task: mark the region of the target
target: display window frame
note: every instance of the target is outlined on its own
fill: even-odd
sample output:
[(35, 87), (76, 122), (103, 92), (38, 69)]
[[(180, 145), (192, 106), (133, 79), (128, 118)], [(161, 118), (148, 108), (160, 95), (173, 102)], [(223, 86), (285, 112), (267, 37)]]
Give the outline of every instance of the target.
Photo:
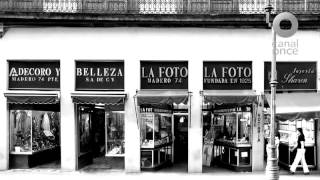
[[(127, 97), (127, 93), (123, 91), (112, 91), (107, 92), (95, 91), (79, 91), (71, 93), (71, 98), (72, 98), (75, 110), (75, 118), (77, 129), (77, 169), (80, 169), (92, 163), (94, 158), (92, 150), (87, 151), (82, 157), (80, 154), (80, 147), (79, 116), (79, 107), (83, 106), (93, 109), (97, 106), (103, 106), (104, 116), (103, 114), (104, 122), (103, 121), (104, 129), (104, 143), (105, 151), (103, 155), (106, 158), (125, 158), (125, 107)], [(108, 145), (107, 140), (107, 112), (114, 112), (121, 113), (123, 117), (122, 121), (123, 123), (123, 139), (122, 149), (124, 153), (119, 154), (107, 154)], [(93, 136), (90, 132), (91, 144), (93, 143)], [(91, 121), (93, 120), (91, 117)]]
[[(231, 109), (236, 109), (230, 112), (221, 112), (224, 113), (231, 113), (236, 114), (236, 135), (237, 139), (233, 142), (226, 142), (214, 139), (211, 145), (213, 155), (208, 158), (218, 160), (222, 164), (229, 169), (232, 169), (236, 171), (252, 171), (252, 160), (253, 156), (252, 152), (253, 142), (253, 132), (255, 127), (254, 122), (258, 112), (258, 99), (259, 95), (255, 91), (251, 90), (204, 90), (200, 92), (202, 97), (201, 108), (201, 127), (204, 127), (204, 113), (216, 114), (220, 112), (218, 111), (214, 112), (212, 104), (225, 105), (227, 108), (229, 103), (232, 105)], [(239, 126), (238, 126), (240, 119), (238, 119), (238, 113), (250, 113), (250, 120), (249, 127), (250, 125), (249, 140), (247, 143), (238, 143), (239, 137), (238, 137)], [(205, 147), (206, 143), (204, 137), (204, 131), (203, 134), (202, 146), (203, 154), (211, 148), (209, 147)], [(206, 161), (202, 159), (203, 166), (211, 166), (211, 161)], [(240, 110), (239, 107), (246, 107), (248, 106), (251, 108), (250, 111), (245, 110), (245, 111)], [(229, 109), (222, 106), (221, 109)]]
[[(9, 145), (8, 149), (9, 157), (9, 169), (27, 169), (61, 159), (61, 116), (60, 95), (60, 91), (15, 91), (11, 90), (3, 94), (7, 99), (7, 110), (8, 114), (7, 118), (9, 131), (8, 135)], [(11, 128), (12, 126), (12, 112), (18, 110), (27, 112), (31, 112), (30, 134), (31, 148), (30, 152), (12, 152), (12, 138), (11, 136), (13, 132)], [(38, 145), (37, 147), (41, 148), (37, 150), (33, 150), (34, 145)], [(48, 114), (47, 118), (41, 115), (41, 113)], [(51, 146), (53, 141), (57, 142), (55, 146)], [(50, 146), (48, 141), (52, 141)], [(31, 115), (33, 111), (35, 116)], [(35, 128), (39, 131), (33, 130)], [(36, 133), (34, 137), (33, 132)], [(44, 146), (48, 146), (45, 149)], [(41, 121), (39, 119), (42, 117)], [(36, 122), (36, 127), (34, 124)], [(38, 119), (39, 121), (35, 121)], [(36, 139), (32, 138), (35, 137)]]
[[(186, 115), (188, 119), (187, 121), (188, 125), (188, 132), (191, 125), (190, 117), (191, 107), (191, 99), (192, 93), (185, 90), (147, 90), (143, 89), (143, 90), (138, 91), (134, 98), (135, 102), (137, 118), (137, 124), (139, 128), (140, 134), (140, 164), (142, 170), (148, 170), (161, 168), (166, 163), (162, 161), (157, 155), (160, 151), (165, 152), (169, 158), (164, 160), (171, 163), (175, 163), (174, 148), (174, 138), (165, 143), (158, 146), (143, 147), (143, 138), (141, 134), (142, 132), (141, 128), (142, 122), (141, 114), (149, 114), (153, 116), (158, 113), (171, 118), (171, 133), (174, 133), (174, 116), (179, 115)], [(187, 107), (188, 111), (186, 112), (180, 112), (174, 107), (179, 107), (180, 101), (186, 103), (183, 107)], [(149, 158), (150, 164), (148, 165), (144, 165), (144, 161), (147, 160), (146, 154), (144, 154), (147, 150), (149, 153)], [(153, 107), (154, 108), (163, 109), (163, 111), (154, 111)], [(145, 108), (146, 106), (147, 110), (141, 111), (141, 108)], [(168, 105), (172, 103), (172, 107)], [(152, 125), (155, 123), (152, 121)], [(154, 137), (154, 131), (152, 136)], [(177, 101), (178, 103), (174, 103)]]

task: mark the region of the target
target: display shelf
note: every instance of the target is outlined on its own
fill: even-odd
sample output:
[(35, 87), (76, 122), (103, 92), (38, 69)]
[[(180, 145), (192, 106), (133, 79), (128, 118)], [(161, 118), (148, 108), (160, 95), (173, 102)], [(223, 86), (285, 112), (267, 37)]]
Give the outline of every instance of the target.
[(10, 154), (15, 155), (32, 155), (32, 152), (17, 152), (13, 151), (11, 152), (10, 153)]
[(125, 154), (105, 154), (105, 157), (125, 157)]
[(35, 167), (35, 166), (61, 159), (60, 158), (60, 147), (55, 147), (55, 148), (44, 150), (37, 153), (31, 154), (10, 154), (9, 161), (10, 159), (9, 165), (10, 163), (10, 168), (14, 169), (29, 168)]

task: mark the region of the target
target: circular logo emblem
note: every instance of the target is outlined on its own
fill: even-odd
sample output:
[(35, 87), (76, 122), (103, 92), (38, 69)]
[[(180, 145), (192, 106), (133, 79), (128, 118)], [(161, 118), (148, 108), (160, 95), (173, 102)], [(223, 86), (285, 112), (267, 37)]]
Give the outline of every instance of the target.
[[(286, 38), (291, 36), (295, 34), (298, 29), (298, 21), (296, 17), (292, 14), (288, 12), (283, 12), (276, 16), (273, 22), (273, 28), (274, 30), (279, 36), (284, 37)], [(280, 25), (281, 21), (285, 21), (283, 20), (290, 21), (291, 25), (291, 28), (289, 29), (281, 29)]]

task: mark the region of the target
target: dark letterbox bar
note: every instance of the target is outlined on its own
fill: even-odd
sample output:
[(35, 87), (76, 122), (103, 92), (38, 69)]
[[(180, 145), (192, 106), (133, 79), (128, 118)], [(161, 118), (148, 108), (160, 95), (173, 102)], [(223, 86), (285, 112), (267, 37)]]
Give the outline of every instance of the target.
[(13, 90), (25, 89), (34, 90), (60, 90), (60, 62), (56, 60), (41, 60), (33, 61), (29, 60), (25, 61), (15, 60), (9, 60), (8, 63), (9, 68), (8, 81), (8, 89)]
[[(316, 62), (277, 62), (277, 90), (316, 90), (317, 88), (317, 69)], [(270, 90), (271, 68), (271, 63), (269, 62), (265, 62), (264, 72), (264, 86), (265, 90)]]
[(124, 61), (76, 61), (76, 90), (124, 90)]
[(248, 89), (252, 89), (252, 62), (248, 61), (238, 61), (240, 62), (235, 61), (231, 62), (221, 61), (203, 61), (203, 90), (235, 90)]
[(141, 89), (188, 89), (188, 62), (186, 61), (141, 61), (140, 65), (140, 77)]

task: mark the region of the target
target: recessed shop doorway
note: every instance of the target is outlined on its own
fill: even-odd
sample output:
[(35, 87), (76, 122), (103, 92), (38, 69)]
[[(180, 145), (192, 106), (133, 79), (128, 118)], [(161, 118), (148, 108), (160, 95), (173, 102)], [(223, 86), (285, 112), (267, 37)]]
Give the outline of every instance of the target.
[(91, 105), (77, 105), (78, 142), (78, 169), (86, 171), (98, 170), (119, 169), (119, 170), (124, 169), (124, 116), (123, 105), (119, 105), (110, 107), (110, 106), (103, 104), (93, 104)]
[(173, 147), (173, 160), (174, 164), (187, 164), (188, 162), (188, 114), (184, 113), (174, 113), (173, 116), (173, 132), (174, 136)]

